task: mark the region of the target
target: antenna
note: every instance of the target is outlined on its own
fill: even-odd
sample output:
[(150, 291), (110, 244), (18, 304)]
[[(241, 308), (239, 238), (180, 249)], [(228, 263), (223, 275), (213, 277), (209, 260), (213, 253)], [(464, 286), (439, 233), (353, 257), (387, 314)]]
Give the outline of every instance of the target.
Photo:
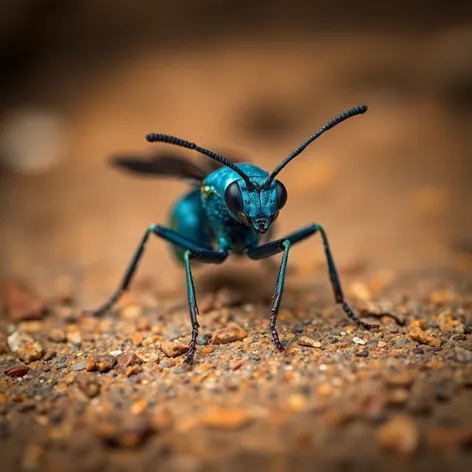
[(156, 142), (163, 142), (193, 150), (194, 150), (211, 158), (230, 168), (239, 174), (244, 180), (249, 189), (253, 188), (253, 184), (248, 176), (239, 168), (227, 159), (211, 151), (201, 147), (194, 143), (184, 140), (180, 138), (168, 135), (156, 133), (152, 133), (147, 135), (146, 136), (146, 140), (151, 143)]
[(325, 132), (347, 119), (357, 115), (362, 114), (366, 112), (368, 108), (366, 105), (359, 105), (348, 110), (329, 121), (320, 129), (297, 148), (274, 169), (268, 179), (268, 183), (275, 178), (275, 177), (288, 163), (305, 150), (305, 148)]

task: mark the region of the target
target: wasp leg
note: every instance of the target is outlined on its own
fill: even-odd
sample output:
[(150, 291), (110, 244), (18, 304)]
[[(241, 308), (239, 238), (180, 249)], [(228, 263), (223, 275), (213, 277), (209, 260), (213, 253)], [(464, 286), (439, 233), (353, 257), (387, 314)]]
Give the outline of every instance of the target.
[[(292, 245), (304, 240), (318, 232), (321, 234), (326, 258), (328, 264), (329, 274), (335, 297), (336, 303), (340, 304), (347, 316), (360, 326), (368, 330), (378, 328), (378, 325), (373, 325), (365, 323), (356, 316), (345, 300), (337, 271), (330, 248), (327, 236), (322, 226), (318, 224), (312, 224), (290, 234), (284, 238), (271, 242), (247, 251), (248, 257), (255, 260), (267, 258), (279, 253), (285, 250), (284, 241), (288, 241)], [(276, 312), (272, 311), (271, 324), (272, 335), (277, 346), (281, 343), (276, 336), (275, 323), (278, 310), (277, 306)], [(280, 292), (278, 302), (280, 304), (281, 293)], [(276, 286), (279, 287), (279, 279)], [(283, 277), (282, 279), (282, 290), (283, 288)]]
[(199, 313), (195, 294), (195, 290), (190, 265), (190, 260), (197, 260), (206, 263), (221, 264), (228, 256), (230, 251), (213, 251), (201, 248), (199, 249), (189, 249), (184, 252), (184, 259), (186, 275), (188, 298), (192, 328), (192, 337), (189, 346), (190, 348), (185, 363), (192, 363), (195, 352), (199, 325), (197, 319)]
[(93, 312), (93, 315), (100, 316), (111, 308), (118, 301), (120, 297), (128, 288), (134, 275), (150, 235), (153, 234), (175, 245), (185, 249), (184, 257), (185, 258), (190, 314), (192, 325), (192, 339), (190, 343), (190, 348), (186, 362), (191, 362), (195, 353), (196, 341), (199, 326), (197, 321), (198, 309), (196, 302), (194, 286), (190, 269), (190, 260), (196, 260), (206, 263), (221, 263), (229, 256), (229, 251), (213, 251), (202, 247), (196, 242), (171, 229), (159, 225), (153, 224), (147, 229), (140, 242), (119, 286), (107, 302), (98, 309)]

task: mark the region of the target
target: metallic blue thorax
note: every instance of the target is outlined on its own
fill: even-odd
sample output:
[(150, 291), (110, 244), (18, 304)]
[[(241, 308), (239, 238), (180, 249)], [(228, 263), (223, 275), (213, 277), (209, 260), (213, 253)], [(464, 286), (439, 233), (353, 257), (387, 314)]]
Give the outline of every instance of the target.
[[(268, 173), (258, 167), (251, 164), (237, 164), (251, 179), (258, 188), (258, 191), (250, 191), (238, 173), (227, 167), (223, 167), (209, 174), (202, 183), (201, 187), (186, 194), (177, 202), (172, 211), (170, 227), (175, 230), (201, 243), (202, 247), (221, 249), (228, 249), (234, 254), (243, 254), (244, 250), (256, 247), (260, 242), (262, 235), (238, 221), (236, 217), (230, 213), (225, 203), (224, 194), (228, 185), (237, 180), (242, 191), (246, 212), (251, 217), (268, 217), (275, 212), (275, 193), (273, 187), (263, 190), (259, 189), (268, 178)], [(183, 250), (173, 247), (174, 252), (178, 259), (182, 260)]]

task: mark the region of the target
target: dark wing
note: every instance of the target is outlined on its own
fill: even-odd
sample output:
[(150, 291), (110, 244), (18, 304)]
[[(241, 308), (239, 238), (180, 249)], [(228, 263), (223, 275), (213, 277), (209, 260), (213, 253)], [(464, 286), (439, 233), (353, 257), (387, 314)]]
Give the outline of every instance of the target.
[[(126, 156), (118, 156), (111, 158), (110, 163), (114, 166), (123, 169), (131, 173), (143, 176), (148, 176), (155, 175), (168, 177), (172, 177), (186, 181), (192, 185), (199, 186), (206, 176), (210, 173), (223, 166), (222, 164), (211, 159), (204, 160), (198, 165), (186, 158), (176, 154), (160, 153), (148, 158), (138, 158)], [(241, 162), (241, 159), (232, 159), (232, 162)]]
[(113, 157), (110, 162), (115, 166), (125, 170), (131, 173), (143, 176), (157, 175), (167, 177), (173, 177), (187, 181), (192, 184), (198, 186), (208, 173), (206, 169), (198, 166), (186, 158), (177, 155), (167, 154), (159, 154), (149, 158), (136, 158), (121, 156)]

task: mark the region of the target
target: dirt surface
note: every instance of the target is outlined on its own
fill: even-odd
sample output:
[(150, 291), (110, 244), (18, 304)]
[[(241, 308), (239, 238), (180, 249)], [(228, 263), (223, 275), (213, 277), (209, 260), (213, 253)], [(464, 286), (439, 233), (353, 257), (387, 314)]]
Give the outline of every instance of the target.
[[(18, 31), (0, 44), (0, 57), (8, 59), (8, 73), (0, 77), (0, 276), (2, 280), (0, 330), (0, 454), (2, 471), (80, 472), (262, 470), (276, 471), (469, 470), (472, 464), (472, 206), (470, 131), (472, 29), (460, 8), (439, 10), (405, 3), (375, 18), (371, 2), (361, 2), (352, 13), (336, 4), (297, 8), (261, 1), (238, 15), (212, 2), (142, 3), (136, 9), (103, 0), (87, 7), (51, 7), (19, 11), (3, 32)], [(327, 133), (280, 174), (290, 196), (277, 222), (277, 238), (315, 221), (327, 230), (348, 302), (364, 321), (381, 324), (379, 332), (367, 332), (353, 325), (334, 303), (320, 240), (316, 237), (292, 248), (278, 327), (286, 352), (275, 350), (268, 328), (276, 272), (263, 263), (227, 261), (223, 266), (194, 269), (200, 312), (200, 337), (193, 367), (183, 365), (191, 330), (183, 273), (161, 241), (150, 240), (130, 292), (104, 319), (91, 318), (88, 311), (104, 302), (117, 284), (145, 229), (152, 223), (165, 224), (171, 206), (186, 187), (180, 182), (133, 178), (110, 168), (106, 159), (115, 154), (146, 155), (169, 148), (144, 142), (149, 132), (171, 133), (227, 155), (242, 158), (270, 170), (331, 117), (364, 102), (370, 110)], [(196, 162), (205, 157), (184, 153)]]
[(13, 285), (6, 287), (9, 315), (17, 323), (4, 324), (0, 358), (2, 455), (2, 470), (138, 471), (143, 470), (395, 470), (399, 467), (416, 470), (467, 470), (472, 461), (472, 339), (471, 294), (472, 270), (445, 268), (420, 273), (376, 273), (347, 277), (349, 298), (365, 320), (381, 324), (377, 333), (355, 327), (334, 304), (327, 289), (311, 285), (309, 289), (287, 289), (278, 325), (286, 350), (278, 353), (268, 332), (268, 303), (246, 304), (239, 284), (201, 296), (200, 336), (194, 366), (183, 365), (190, 329), (185, 299), (178, 297), (156, 297), (155, 291), (142, 288), (123, 300), (118, 309), (103, 319), (94, 319), (61, 298), (37, 303), (35, 295)]

